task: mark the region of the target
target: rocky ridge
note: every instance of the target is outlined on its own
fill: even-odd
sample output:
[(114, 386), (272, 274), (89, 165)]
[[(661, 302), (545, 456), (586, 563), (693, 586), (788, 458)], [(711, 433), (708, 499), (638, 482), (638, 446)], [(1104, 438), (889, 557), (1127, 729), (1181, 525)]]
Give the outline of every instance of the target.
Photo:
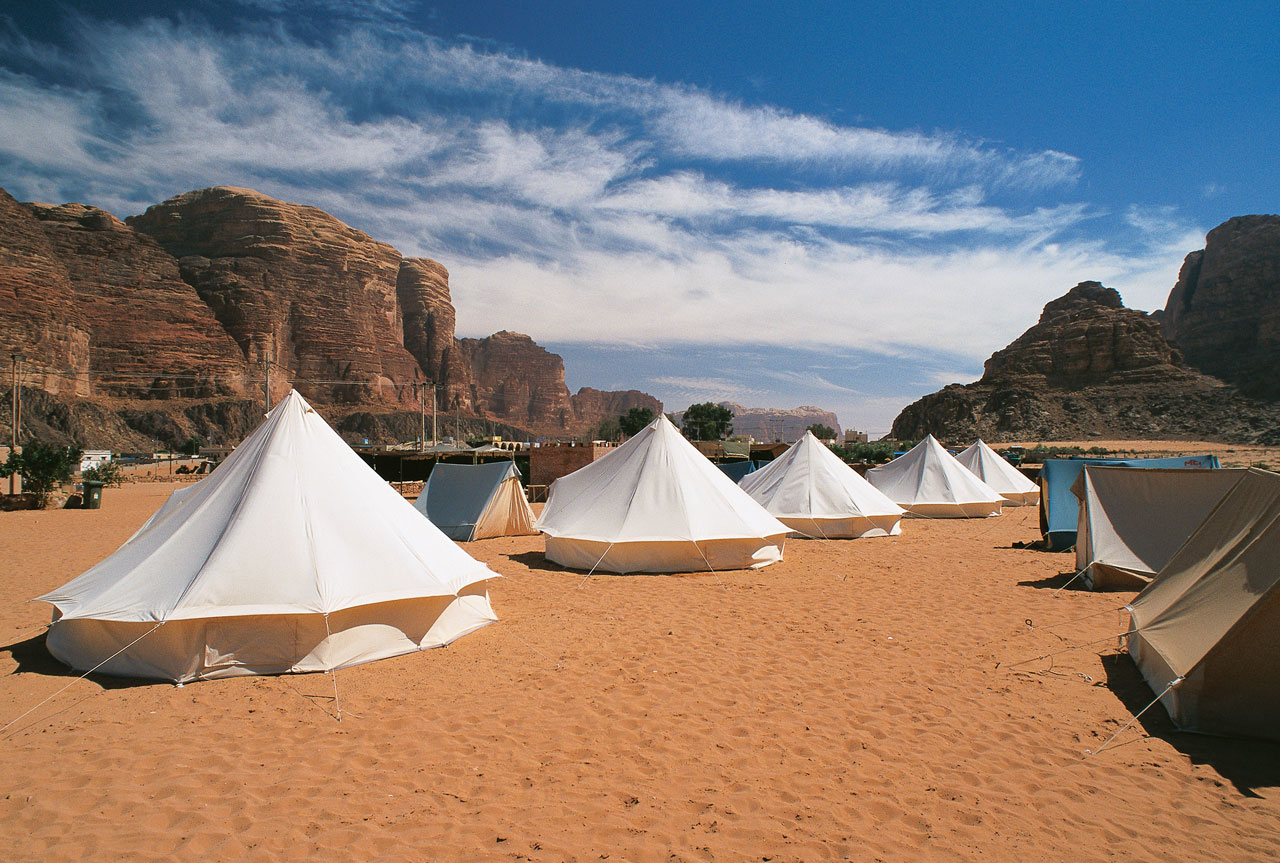
[[(0, 324), (26, 359), (25, 388), (53, 398), (28, 397), (28, 431), (116, 448), (156, 439), (175, 444), (192, 437), (235, 439), (258, 416), (265, 361), (270, 356), (276, 399), (292, 385), (353, 435), (385, 440), (416, 418), (434, 383), (439, 409), (463, 415), (473, 429), (501, 426), (511, 435), (572, 435), (634, 405), (662, 409), (656, 399), (635, 391), (608, 393), (585, 389), (573, 397), (564, 384), (563, 361), (523, 335), (503, 331), (485, 339), (456, 339), (447, 270), (435, 261), (406, 257), (315, 207), (286, 203), (248, 189), (218, 187), (181, 194), (123, 222), (99, 209), (79, 204), (20, 204), (0, 190)], [(403, 420), (379, 419), (402, 413)]]
[(1096, 282), (1082, 282), (1062, 297), (1047, 304), (1037, 324), (986, 362), (982, 379), (969, 385), (952, 384), (907, 406), (894, 421), (891, 437), (912, 440), (931, 433), (943, 439), (999, 441), (1021, 439), (1061, 440), (1100, 435), (1115, 438), (1184, 437), (1280, 444), (1280, 407), (1251, 400), (1230, 386), (1187, 365), (1178, 349), (1165, 339), (1160, 319), (1123, 306), (1119, 293)]

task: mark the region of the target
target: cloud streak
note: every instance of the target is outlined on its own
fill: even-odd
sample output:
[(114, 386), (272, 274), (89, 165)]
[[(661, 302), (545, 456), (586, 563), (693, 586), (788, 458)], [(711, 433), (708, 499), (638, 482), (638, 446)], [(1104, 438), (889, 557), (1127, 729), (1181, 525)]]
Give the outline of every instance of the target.
[[(939, 352), (974, 367), (1034, 321), (1042, 303), (1088, 277), (1122, 288), (1132, 305), (1160, 306), (1182, 254), (1204, 232), (1165, 210), (1110, 214), (1074, 196), (1084, 166), (1070, 154), (989, 145), (962, 135), (841, 125), (771, 105), (748, 105), (695, 87), (572, 69), (419, 32), (401, 2), (365, 7), (341, 38), (300, 39), (279, 22), (220, 29), (188, 19), (124, 23), (70, 19), (69, 47), (58, 48), (11, 35), (0, 43), (0, 165), (7, 188), (21, 198), (86, 201), (127, 215), (176, 193), (211, 185), (243, 185), (325, 209), (408, 254), (432, 256), (449, 266), (463, 336), (518, 326), (543, 341), (810, 348), (849, 347), (919, 365)], [(760, 389), (719, 375), (661, 382), (696, 399), (699, 385), (746, 398)], [(823, 375), (816, 389), (852, 396), (861, 390), (854, 372)], [(246, 7), (297, 16), (310, 7), (283, 0), (255, 0)], [(1109, 218), (1125, 242), (1090, 231), (1090, 224)], [(777, 388), (801, 383), (793, 369), (774, 379)]]

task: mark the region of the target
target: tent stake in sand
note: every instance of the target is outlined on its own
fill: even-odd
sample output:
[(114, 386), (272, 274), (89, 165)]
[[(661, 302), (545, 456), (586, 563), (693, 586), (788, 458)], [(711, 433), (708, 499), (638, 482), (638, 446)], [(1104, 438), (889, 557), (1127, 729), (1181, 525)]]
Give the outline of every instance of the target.
[(1101, 752), (1122, 733), (1131, 726), (1148, 710), (1176, 686), (1183, 682), (1184, 678), (1178, 677), (1169, 683), (1161, 693), (1119, 729), (1100, 747), (1096, 750), (1086, 749), (1084, 755), (1088, 757)]

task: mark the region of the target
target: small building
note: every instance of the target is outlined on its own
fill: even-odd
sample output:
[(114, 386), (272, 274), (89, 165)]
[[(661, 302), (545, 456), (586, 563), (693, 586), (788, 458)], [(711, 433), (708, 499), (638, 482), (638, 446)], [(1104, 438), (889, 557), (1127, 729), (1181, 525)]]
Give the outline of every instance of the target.
[(529, 449), (530, 467), (529, 486), (547, 486), (555, 480), (594, 462), (615, 449), (615, 445), (609, 442), (593, 441), (589, 443), (570, 442), (545, 444)]
[(83, 450), (79, 467), (80, 472), (93, 468), (99, 467), (112, 459), (112, 452), (109, 450)]
[(864, 431), (858, 431), (851, 429), (846, 429), (844, 436), (844, 443), (848, 444), (861, 443), (868, 443), (868, 433)]

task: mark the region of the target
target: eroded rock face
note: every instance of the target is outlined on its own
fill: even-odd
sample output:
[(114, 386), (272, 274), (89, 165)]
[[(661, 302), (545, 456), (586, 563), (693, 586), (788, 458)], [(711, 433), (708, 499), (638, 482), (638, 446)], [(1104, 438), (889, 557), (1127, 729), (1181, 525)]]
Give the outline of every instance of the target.
[(649, 408), (656, 416), (662, 412), (663, 403), (650, 395), (637, 390), (615, 391), (602, 391), (584, 386), (570, 398), (579, 426), (588, 427), (594, 426), (604, 419), (624, 416), (631, 410), (637, 408)]
[(734, 412), (733, 429), (735, 434), (747, 434), (762, 442), (789, 442), (799, 439), (807, 428), (815, 424), (826, 425), (840, 435), (840, 427), (835, 414), (814, 406), (802, 406), (791, 410), (747, 408), (731, 402), (720, 403)]
[(979, 437), (989, 441), (1078, 439), (1092, 434), (1124, 438), (1195, 437), (1199, 439), (1266, 442), (1280, 438), (1280, 410), (1243, 397), (1236, 389), (1185, 365), (1179, 352), (1164, 339), (1159, 319), (1124, 307), (1118, 293), (1095, 282), (1085, 282), (1046, 306), (1037, 324), (987, 361), (982, 379), (970, 385), (953, 384), (908, 406), (896, 418), (890, 435), (899, 439), (918, 439), (929, 433), (950, 441), (970, 441)]
[(78, 305), (67, 268), (30, 210), (0, 189), (0, 332), (4, 333), (0, 347), (6, 351), (0, 371), (0, 383), (9, 389), (12, 362), (7, 353), (13, 351), (24, 356), (24, 379), (27, 386), (36, 386), (47, 392), (86, 395), (89, 390), (89, 329)]
[(1253, 215), (1233, 218), (1209, 232), (1204, 249), (1188, 254), (1162, 316), (1166, 336), (1182, 350), (1189, 364), (1233, 384), (1246, 393), (1268, 400), (1280, 400), (1280, 215)]
[[(280, 399), (292, 383), (328, 417), (345, 422), (357, 412), (369, 414), (349, 431), (366, 436), (399, 435), (432, 399), (425, 382), (438, 384), (438, 410), (461, 415), (460, 429), (495, 430), (512, 437), (572, 435), (635, 405), (662, 406), (645, 394), (585, 391), (572, 399), (564, 384), (563, 360), (522, 335), (503, 331), (485, 339), (456, 340), (447, 270), (434, 260), (408, 258), (315, 208), (282, 202), (248, 189), (221, 187), (182, 194), (122, 223), (106, 211), (79, 204), (20, 204), (0, 190), (0, 329), (10, 340), (0, 346), (25, 355), (24, 385), (54, 397), (30, 399), (24, 432), (57, 440), (72, 436), (85, 445), (133, 449), (185, 443), (189, 436), (232, 443), (260, 419), (263, 358), (271, 356), (274, 399)], [(0, 373), (0, 392), (8, 394), (7, 379)]]
[(183, 280), (192, 285), (250, 362), (257, 366), (269, 354), (281, 377), (281, 395), (291, 380), (305, 396), (324, 402), (349, 403), (412, 401), (415, 397), (407, 384), (422, 378), (420, 366), (403, 344), (403, 324), (396, 290), (401, 257), (393, 247), (376, 241), (316, 208), (282, 202), (248, 189), (219, 187), (182, 194), (127, 220), (129, 225), (146, 234), (178, 260)]
[[(78, 309), (82, 313), (90, 333), (89, 354), (93, 392), (156, 398), (200, 398), (244, 393), (246, 369), (242, 352), (190, 286), (181, 280), (176, 261), (153, 240), (137, 232), (103, 210), (78, 204), (51, 205), (29, 204), (58, 260), (66, 267)], [(115, 374), (102, 376), (103, 369)]]

